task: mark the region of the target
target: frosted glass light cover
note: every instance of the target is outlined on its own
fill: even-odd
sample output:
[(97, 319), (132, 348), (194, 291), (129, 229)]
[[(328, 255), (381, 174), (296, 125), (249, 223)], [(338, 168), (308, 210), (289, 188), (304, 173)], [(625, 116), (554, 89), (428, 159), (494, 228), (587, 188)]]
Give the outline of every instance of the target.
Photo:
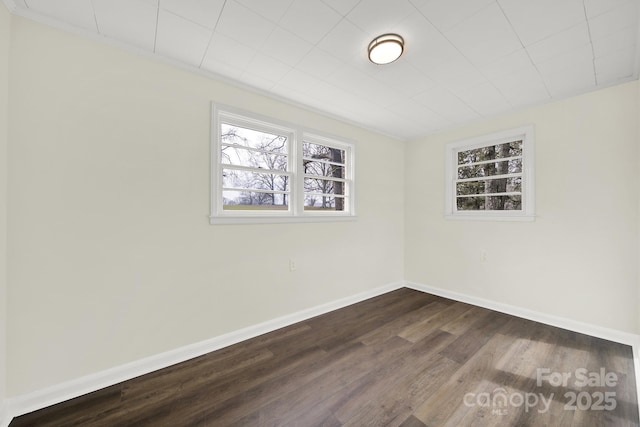
[(386, 34), (378, 37), (371, 42), (368, 48), (369, 58), (372, 62), (381, 65), (390, 63), (398, 59), (402, 55), (404, 46), (404, 41), (401, 36), (394, 34)]

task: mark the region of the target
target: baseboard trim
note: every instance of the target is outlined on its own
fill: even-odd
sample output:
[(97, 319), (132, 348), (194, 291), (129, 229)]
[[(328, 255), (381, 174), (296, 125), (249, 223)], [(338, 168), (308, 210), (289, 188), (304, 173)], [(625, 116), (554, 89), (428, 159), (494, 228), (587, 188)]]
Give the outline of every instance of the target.
[(8, 405), (5, 399), (4, 399), (0, 401), (0, 427), (6, 427), (9, 425), (13, 418), (9, 412), (8, 409)]
[(522, 318), (584, 334), (632, 346), (640, 345), (640, 335), (603, 327), (562, 317), (490, 300), (457, 292), (435, 287), (428, 285), (406, 281), (404, 285), (408, 288), (454, 300), (478, 306)]
[[(11, 398), (6, 401), (5, 409), (9, 422), (15, 417), (59, 403), (137, 377), (208, 353), (269, 332), (366, 300), (403, 287), (405, 282), (397, 282), (391, 284), (362, 292), (355, 295), (343, 298), (303, 310), (206, 340), (135, 361), (103, 371), (29, 393)], [(6, 427), (4, 423), (0, 427)]]

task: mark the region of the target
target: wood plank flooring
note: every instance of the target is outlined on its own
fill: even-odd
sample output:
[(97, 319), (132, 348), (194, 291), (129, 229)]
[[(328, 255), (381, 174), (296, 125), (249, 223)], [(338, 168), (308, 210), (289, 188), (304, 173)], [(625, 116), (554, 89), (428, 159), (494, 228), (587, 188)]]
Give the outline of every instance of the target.
[[(192, 360), (14, 419), (9, 427), (32, 426), (397, 426), (405, 427), (446, 426), (638, 426), (638, 410), (632, 352), (630, 347), (407, 289), (401, 289), (234, 345)], [(609, 383), (598, 383), (603, 375)], [(592, 382), (582, 385), (584, 376)]]

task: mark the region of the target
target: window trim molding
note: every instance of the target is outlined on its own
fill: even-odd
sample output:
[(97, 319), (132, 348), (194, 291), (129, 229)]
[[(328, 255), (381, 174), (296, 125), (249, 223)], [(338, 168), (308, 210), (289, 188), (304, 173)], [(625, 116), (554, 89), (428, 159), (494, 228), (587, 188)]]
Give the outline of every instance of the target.
[[(445, 145), (445, 219), (454, 220), (501, 221), (535, 221), (535, 130), (532, 124), (480, 136), (452, 142)], [(457, 152), (463, 149), (471, 149), (508, 142), (521, 138), (523, 142), (522, 167), (522, 211), (460, 211), (456, 210), (455, 183), (454, 172), (458, 167)]]
[[(355, 143), (347, 138), (333, 136), (322, 132), (223, 104), (211, 102), (210, 167), (210, 211), (209, 220), (210, 224), (300, 223), (353, 221), (357, 219), (355, 196)], [(285, 211), (260, 211), (224, 210), (222, 203), (222, 186), (219, 168), (221, 164), (219, 135), (221, 131), (222, 118), (227, 118), (232, 122), (270, 132), (276, 131), (288, 136), (291, 142), (288, 152), (288, 172), (292, 178), (289, 208)], [(346, 196), (348, 211), (310, 211), (304, 209), (304, 189), (303, 158), (302, 154), (304, 141), (333, 147), (345, 150), (347, 159), (345, 161), (347, 187), (349, 192)]]

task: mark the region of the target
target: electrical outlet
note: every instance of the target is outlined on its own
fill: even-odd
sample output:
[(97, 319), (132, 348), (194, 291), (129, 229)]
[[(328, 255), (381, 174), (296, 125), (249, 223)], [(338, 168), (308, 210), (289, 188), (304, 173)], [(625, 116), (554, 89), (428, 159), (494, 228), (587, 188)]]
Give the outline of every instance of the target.
[(292, 259), (290, 259), (289, 262), (289, 271), (292, 272), (296, 271), (297, 267), (296, 262)]

